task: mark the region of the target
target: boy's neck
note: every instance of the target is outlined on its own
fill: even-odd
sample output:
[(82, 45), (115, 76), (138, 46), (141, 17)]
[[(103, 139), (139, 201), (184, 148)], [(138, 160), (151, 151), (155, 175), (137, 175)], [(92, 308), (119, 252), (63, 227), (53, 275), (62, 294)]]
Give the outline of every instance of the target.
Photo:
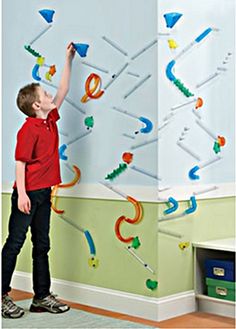
[(45, 112), (37, 111), (36, 114), (36, 118), (43, 119), (47, 119), (48, 115), (51, 111), (51, 110), (47, 112)]
[(48, 114), (41, 114), (39, 115), (40, 114), (36, 115), (36, 118), (43, 119), (47, 119)]

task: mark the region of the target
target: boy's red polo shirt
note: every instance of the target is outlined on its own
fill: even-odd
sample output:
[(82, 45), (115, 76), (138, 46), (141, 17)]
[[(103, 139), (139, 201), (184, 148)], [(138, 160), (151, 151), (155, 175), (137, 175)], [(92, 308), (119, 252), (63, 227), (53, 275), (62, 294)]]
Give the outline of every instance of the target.
[[(28, 117), (19, 131), (17, 135), (17, 141), (15, 153), (15, 160), (26, 162), (25, 183), (27, 191), (30, 191), (53, 186), (61, 182), (60, 173), (58, 145), (59, 147), (59, 137), (56, 122), (60, 117), (56, 108), (55, 107), (48, 115), (47, 119)], [(14, 188), (17, 186), (15, 181)]]

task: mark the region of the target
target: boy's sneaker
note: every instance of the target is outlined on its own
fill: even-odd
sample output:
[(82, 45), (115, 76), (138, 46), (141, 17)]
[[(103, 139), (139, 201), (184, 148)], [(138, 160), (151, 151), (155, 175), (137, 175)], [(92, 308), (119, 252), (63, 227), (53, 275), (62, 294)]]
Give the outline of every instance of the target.
[(21, 318), (19, 317), (23, 316), (24, 312), (23, 308), (20, 307), (15, 304), (10, 296), (7, 295), (9, 294), (4, 294), (2, 298), (2, 317), (5, 318)]
[(69, 306), (59, 301), (54, 294), (50, 293), (48, 296), (42, 299), (39, 299), (33, 298), (32, 305), (31, 303), (30, 310), (32, 312), (43, 312), (58, 313), (62, 313), (67, 311), (71, 308)]

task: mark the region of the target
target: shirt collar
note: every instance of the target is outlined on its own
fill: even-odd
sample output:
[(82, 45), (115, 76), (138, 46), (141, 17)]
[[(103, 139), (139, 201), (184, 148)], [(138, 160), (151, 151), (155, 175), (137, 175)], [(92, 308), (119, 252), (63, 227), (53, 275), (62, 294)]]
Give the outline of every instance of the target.
[(44, 124), (49, 121), (50, 121), (51, 117), (51, 115), (50, 115), (52, 111), (51, 110), (48, 114), (47, 118), (46, 119), (31, 117), (27, 117), (26, 120), (29, 124), (37, 126), (40, 126)]
[(32, 117), (28, 117), (27, 119), (26, 117), (26, 121), (30, 124), (36, 126), (41, 126), (43, 123), (44, 125), (47, 120), (47, 119), (36, 118)]

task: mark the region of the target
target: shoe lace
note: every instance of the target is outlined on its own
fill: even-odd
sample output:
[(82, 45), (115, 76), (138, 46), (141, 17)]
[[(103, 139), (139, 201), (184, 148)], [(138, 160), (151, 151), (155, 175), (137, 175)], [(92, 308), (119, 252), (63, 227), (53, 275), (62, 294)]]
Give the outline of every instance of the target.
[(8, 296), (3, 297), (2, 303), (2, 307), (3, 311), (9, 311), (13, 312), (17, 310), (18, 308), (18, 307), (13, 301), (11, 297), (7, 295)]
[(50, 295), (49, 295), (45, 298), (45, 302), (48, 306), (52, 307), (56, 306), (60, 306), (62, 305), (60, 301), (56, 298), (57, 296), (56, 294), (50, 293)]

